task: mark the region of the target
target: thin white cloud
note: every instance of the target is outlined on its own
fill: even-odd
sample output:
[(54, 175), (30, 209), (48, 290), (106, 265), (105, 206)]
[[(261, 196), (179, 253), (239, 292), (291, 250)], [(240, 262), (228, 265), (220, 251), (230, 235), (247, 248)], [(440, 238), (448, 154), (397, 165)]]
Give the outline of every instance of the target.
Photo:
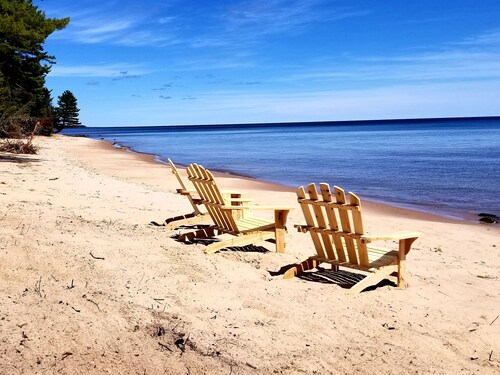
[(450, 53), (429, 54), (388, 58), (380, 57), (354, 60), (349, 64), (331, 65), (327, 68), (323, 67), (291, 75), (283, 80), (300, 81), (348, 81), (353, 83), (371, 81), (415, 81), (430, 80), (434, 81), (500, 78), (500, 53), (482, 53), (448, 52)]
[(331, 5), (330, 1), (320, 0), (272, 0), (266, 1), (254, 0), (236, 3), (233, 3), (223, 15), (227, 27), (232, 30), (250, 28), (254, 32), (261, 34), (266, 34), (287, 31), (298, 26), (314, 22), (323, 22), (353, 17), (357, 17), (369, 14), (369, 11), (362, 11), (336, 7), (332, 8), (325, 5)]
[(350, 8), (332, 8), (327, 0), (273, 0), (267, 1), (253, 0), (233, 2), (213, 21), (218, 25), (216, 32), (212, 30), (208, 33), (202, 34), (193, 39), (191, 43), (192, 47), (230, 47), (237, 48), (248, 47), (257, 43), (270, 35), (288, 33), (302, 33), (302, 27), (313, 24), (336, 21), (347, 18), (365, 16), (371, 12), (367, 10), (354, 10)]
[(162, 46), (183, 45), (188, 48), (216, 48), (236, 50), (253, 49), (268, 36), (273, 34), (302, 32), (301, 27), (320, 22), (334, 22), (341, 19), (366, 15), (367, 11), (350, 8), (332, 8), (328, 0), (250, 0), (229, 2), (229, 5), (208, 4), (200, 8), (195, 16), (204, 20), (201, 24), (192, 25), (192, 14), (188, 13), (189, 6), (170, 7), (169, 4), (158, 3), (153, 6), (137, 2), (129, 2), (109, 1), (97, 3), (89, 0), (83, 0), (73, 5), (66, 3), (63, 8), (51, 8), (51, 3), (43, 4), (49, 16), (60, 17), (70, 16), (71, 20), (67, 28), (54, 34), (51, 38), (86, 44), (105, 44), (129, 46)]
[(112, 1), (96, 3), (95, 1), (77, 2), (73, 8), (67, 3), (65, 8), (48, 8), (48, 16), (61, 17), (70, 16), (71, 20), (67, 28), (54, 34), (52, 38), (85, 44), (95, 44), (100, 43), (133, 46), (156, 45), (164, 45), (177, 42), (177, 38), (172, 33), (172, 28), (166, 29), (165, 26), (173, 22), (175, 17), (165, 15), (159, 11), (160, 5), (153, 7), (138, 3), (127, 3)]
[(55, 64), (52, 68), (48, 76), (55, 77), (100, 77), (118, 79), (123, 79), (127, 77), (137, 77), (148, 73), (148, 71), (136, 66), (132, 66), (127, 64), (107, 64), (85, 65), (74, 65), (70, 66), (61, 64)]
[(500, 29), (493, 29), (495, 30), (490, 30), (477, 36), (472, 37), (468, 38), (460, 44), (472, 46), (495, 46), (500, 48)]
[(440, 50), (435, 46), (433, 51), (409, 54), (408, 53), (378, 56), (351, 56), (347, 58), (338, 58), (335, 62), (322, 60), (316, 64), (310, 63), (307, 68), (301, 67), (299, 72), (289, 74), (281, 77), (281, 81), (325, 83), (346, 82), (353, 84), (364, 84), (372, 82), (431, 81), (454, 81), (500, 79), (500, 30), (494, 30), (468, 38), (458, 43), (442, 45)]

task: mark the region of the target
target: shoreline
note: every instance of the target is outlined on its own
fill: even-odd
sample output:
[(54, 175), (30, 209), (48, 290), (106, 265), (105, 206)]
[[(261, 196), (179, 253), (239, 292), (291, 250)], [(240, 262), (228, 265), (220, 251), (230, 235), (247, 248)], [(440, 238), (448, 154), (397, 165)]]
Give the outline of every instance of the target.
[[(446, 212), (437, 212), (430, 209), (415, 209), (398, 205), (391, 202), (387, 202), (380, 199), (365, 197), (362, 193), (357, 195), (362, 199), (363, 206), (378, 212), (392, 212), (397, 215), (408, 216), (415, 216), (422, 220), (427, 220), (438, 221), (446, 223), (465, 223), (475, 225), (486, 225), (479, 222), (479, 217), (473, 213), (463, 212), (453, 214), (451, 210)], [(99, 142), (104, 150), (129, 153), (134, 155), (141, 160), (150, 163), (163, 165), (170, 170), (168, 164), (155, 154), (151, 154), (138, 151), (131, 147), (123, 145), (118, 142), (104, 139), (97, 139), (85, 136), (81, 138), (84, 138), (94, 141)], [(212, 172), (220, 178), (231, 178), (238, 179), (252, 183), (258, 183), (261, 190), (295, 192), (296, 187), (289, 186), (260, 179), (250, 176), (243, 175), (227, 170), (213, 169)], [(177, 163), (173, 160), (177, 167), (184, 169), (188, 166), (181, 163)], [(61, 136), (68, 137), (73, 136), (61, 134)], [(203, 161), (199, 161), (199, 164), (203, 165)], [(462, 215), (461, 217), (456, 215)]]

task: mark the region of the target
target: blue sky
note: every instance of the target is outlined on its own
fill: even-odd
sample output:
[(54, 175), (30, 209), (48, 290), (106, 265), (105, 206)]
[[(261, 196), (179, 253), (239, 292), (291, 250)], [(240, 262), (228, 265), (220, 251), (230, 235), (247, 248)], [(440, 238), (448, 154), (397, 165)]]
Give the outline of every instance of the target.
[(51, 34), (44, 47), (57, 61), (46, 81), (54, 99), (66, 89), (74, 93), (81, 109), (80, 120), (88, 126), (159, 125), (311, 121), (500, 115), (500, 0), (424, 0), (414, 1), (392, 0), (236, 0), (230, 1), (130, 0), (33, 0), (50, 17), (71, 17), (68, 28)]

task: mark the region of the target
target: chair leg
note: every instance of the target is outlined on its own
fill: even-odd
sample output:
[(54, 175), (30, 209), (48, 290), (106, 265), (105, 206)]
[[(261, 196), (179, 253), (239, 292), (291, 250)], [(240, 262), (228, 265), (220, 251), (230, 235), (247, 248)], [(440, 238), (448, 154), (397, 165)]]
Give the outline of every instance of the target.
[(308, 271), (317, 268), (322, 262), (321, 260), (313, 257), (310, 257), (302, 262), (294, 265), (284, 273), (283, 278), (284, 279), (289, 279), (294, 277), (306, 271)]
[(241, 235), (208, 245), (205, 250), (205, 253), (212, 254), (224, 248), (238, 246), (250, 245), (256, 242), (263, 241), (274, 237), (274, 232), (257, 232), (257, 233)]
[(352, 295), (358, 294), (365, 289), (370, 286), (375, 285), (382, 280), (386, 278), (397, 269), (397, 265), (390, 265), (382, 268), (378, 269), (374, 272), (370, 274), (350, 288), (349, 293)]
[(410, 238), (408, 239), (403, 239), (399, 241), (398, 258), (398, 264), (397, 287), (405, 289), (406, 283), (405, 277), (406, 271), (406, 255), (410, 250), (412, 243), (418, 238)]
[(275, 228), (276, 250), (279, 253), (285, 253), (285, 240), (286, 226), (285, 226), (289, 210), (275, 210)]

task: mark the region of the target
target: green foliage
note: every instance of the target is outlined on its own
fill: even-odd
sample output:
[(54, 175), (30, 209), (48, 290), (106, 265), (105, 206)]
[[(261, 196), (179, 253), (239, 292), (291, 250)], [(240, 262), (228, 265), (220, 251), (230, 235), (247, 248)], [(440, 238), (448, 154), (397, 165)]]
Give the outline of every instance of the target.
[(68, 24), (69, 18), (60, 19), (46, 18), (45, 14), (32, 4), (32, 0), (0, 0), (0, 115), (24, 114), (37, 117), (50, 115), (50, 93), (45, 87), (45, 77), (50, 70), (50, 66), (54, 61), (54, 57), (47, 54), (43, 48), (43, 44), (48, 36), (56, 30), (61, 30)]
[(78, 116), (79, 111), (77, 104), (77, 100), (73, 93), (69, 90), (65, 90), (58, 98), (58, 107), (54, 109), (55, 115), (56, 115), (55, 128), (59, 131), (66, 127), (72, 127), (81, 126)]

